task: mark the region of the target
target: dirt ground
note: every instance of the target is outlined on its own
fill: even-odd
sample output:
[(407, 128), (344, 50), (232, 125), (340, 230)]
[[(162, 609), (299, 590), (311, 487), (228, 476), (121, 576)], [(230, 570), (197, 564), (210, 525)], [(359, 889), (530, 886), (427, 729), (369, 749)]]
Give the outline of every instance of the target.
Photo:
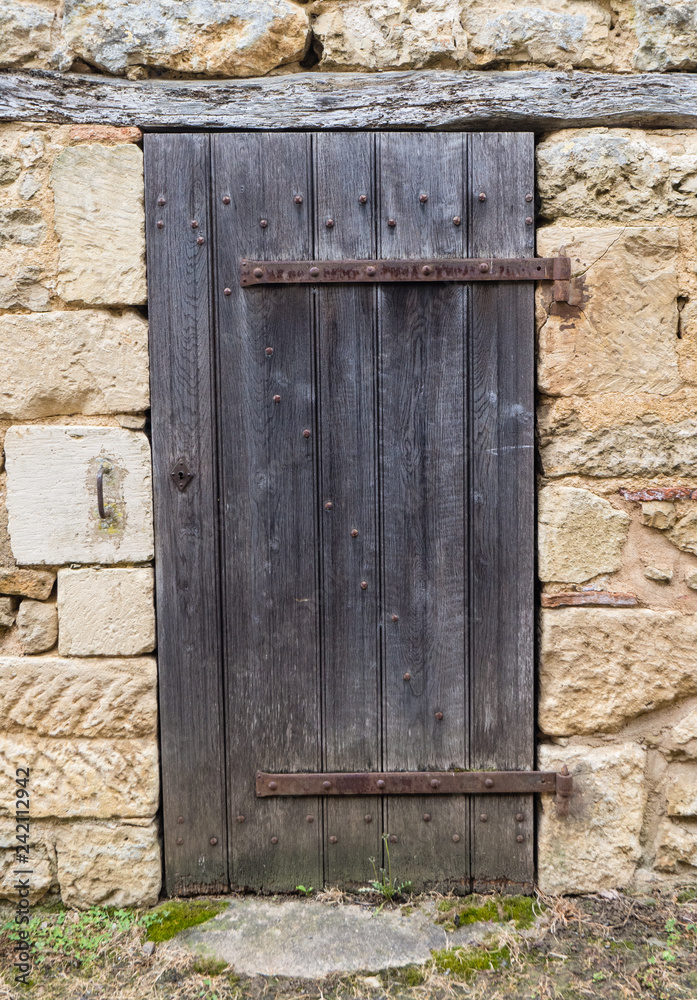
[[(650, 998), (654, 1000), (697, 1000), (697, 888), (667, 895), (628, 896), (615, 893), (571, 898), (538, 897), (528, 909), (529, 918), (509, 919), (512, 911), (505, 897), (437, 897), (438, 920), (448, 926), (479, 919), (491, 920), (491, 935), (480, 947), (435, 953), (427, 966), (318, 981), (238, 978), (232, 968), (210, 967), (188, 955), (173, 939), (163, 941), (154, 931), (169, 919), (177, 904), (164, 904), (156, 911), (101, 910), (97, 908), (81, 914), (54, 907), (35, 906), (31, 928), (34, 944), (30, 986), (14, 982), (15, 943), (11, 939), (11, 909), (3, 911), (0, 933), (0, 1000), (244, 1000), (329, 1000), (360, 997), (435, 1000), (459, 997), (486, 1000), (577, 1000), (584, 998)], [(331, 907), (357, 900), (335, 891), (314, 895)], [(201, 900), (195, 921), (217, 911), (215, 901)], [(396, 905), (414, 908), (420, 900), (412, 899)], [(378, 907), (378, 902), (363, 899), (362, 905)]]

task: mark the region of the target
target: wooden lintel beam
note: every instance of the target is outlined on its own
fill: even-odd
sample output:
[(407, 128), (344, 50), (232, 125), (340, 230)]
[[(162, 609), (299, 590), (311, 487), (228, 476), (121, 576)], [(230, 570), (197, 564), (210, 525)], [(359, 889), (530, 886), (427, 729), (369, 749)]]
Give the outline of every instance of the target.
[(376, 73), (307, 73), (251, 79), (204, 81), (157, 80), (133, 81), (98, 75), (63, 74), (47, 71), (0, 73), (0, 120), (47, 122), (73, 124), (138, 125), (145, 130), (200, 129), (390, 129), (545, 130), (599, 126), (668, 127), (697, 127), (697, 75), (684, 73), (627, 75), (580, 72), (534, 71), (411, 71)]

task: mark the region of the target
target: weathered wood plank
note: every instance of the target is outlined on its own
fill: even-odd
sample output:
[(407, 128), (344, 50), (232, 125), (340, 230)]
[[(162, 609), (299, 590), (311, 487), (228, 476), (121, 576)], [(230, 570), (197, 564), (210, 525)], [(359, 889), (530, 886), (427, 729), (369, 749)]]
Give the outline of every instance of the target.
[(276, 801), (255, 798), (256, 770), (316, 771), (321, 767), (318, 629), (319, 618), (316, 460), (313, 433), (315, 401), (312, 292), (307, 286), (242, 289), (236, 280), (240, 257), (312, 252), (311, 198), (297, 206), (293, 196), (311, 192), (311, 136), (282, 134), (221, 134), (212, 138), (217, 324), (219, 350), (220, 468), (223, 509), (226, 709), (231, 883), (268, 891), (291, 890), (298, 884), (321, 886), (321, 808), (317, 799)]
[(686, 73), (636, 75), (546, 71), (415, 71), (376, 73), (309, 73), (251, 79), (219, 81), (138, 81), (45, 71), (0, 73), (0, 120), (116, 125), (138, 125), (145, 129), (391, 129), (546, 130), (597, 126), (668, 127), (697, 127), (697, 75)]
[[(467, 767), (465, 610), (467, 558), (464, 485), (466, 428), (465, 339), (467, 288), (462, 285), (406, 284), (381, 286), (379, 290), (381, 462), (384, 621), (383, 729), (385, 736), (384, 769), (423, 770)], [(457, 134), (398, 134), (378, 136), (378, 257), (406, 259), (415, 255), (457, 257), (463, 254), (466, 226), (453, 224), (453, 218), (465, 216), (464, 136)], [(398, 840), (390, 848), (397, 871), (404, 872), (417, 887), (469, 883), (467, 798), (408, 797), (387, 799), (387, 833)]]
[[(209, 139), (206, 135), (172, 135), (146, 136), (145, 149), (153, 453), (158, 629), (159, 688), (166, 891), (174, 895), (225, 891), (228, 883), (225, 805), (225, 778), (218, 575), (218, 512), (215, 461), (212, 348), (210, 317), (210, 227), (208, 201)], [(179, 492), (170, 478), (170, 469), (183, 457), (194, 475), (185, 491)]]
[[(476, 769), (530, 769), (534, 766), (533, 643), (534, 601), (534, 455), (533, 284), (477, 284), (470, 289), (472, 314), (470, 403), (472, 416), (471, 451), (471, 766)], [(532, 134), (470, 134), (470, 254), (534, 256), (534, 226), (525, 222), (531, 214), (529, 198), (534, 190), (534, 138)], [(533, 881), (533, 805), (530, 796), (494, 796), (474, 799), (472, 870), (475, 889), (508, 883), (530, 889)]]

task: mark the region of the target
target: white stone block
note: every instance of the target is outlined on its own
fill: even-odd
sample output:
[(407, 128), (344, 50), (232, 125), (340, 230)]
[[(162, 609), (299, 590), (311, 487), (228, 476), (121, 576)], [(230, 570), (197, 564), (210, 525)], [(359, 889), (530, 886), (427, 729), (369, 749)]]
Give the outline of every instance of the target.
[(56, 605), (28, 599), (21, 602), (16, 620), (18, 634), (20, 643), (25, 653), (32, 654), (46, 652), (55, 646), (58, 636), (58, 625)]
[[(53, 426), (11, 426), (5, 437), (9, 531), (13, 554), (19, 565), (57, 565), (73, 563), (92, 563), (145, 562), (153, 558), (152, 498), (149, 444), (144, 434), (113, 427)], [(104, 505), (112, 511), (111, 517), (100, 519), (97, 502), (97, 473), (101, 464), (112, 469), (104, 475)]]
[(118, 569), (101, 569), (59, 570), (58, 577), (59, 648), (61, 655), (84, 656), (133, 656), (152, 651), (155, 645), (154, 577), (152, 568)]

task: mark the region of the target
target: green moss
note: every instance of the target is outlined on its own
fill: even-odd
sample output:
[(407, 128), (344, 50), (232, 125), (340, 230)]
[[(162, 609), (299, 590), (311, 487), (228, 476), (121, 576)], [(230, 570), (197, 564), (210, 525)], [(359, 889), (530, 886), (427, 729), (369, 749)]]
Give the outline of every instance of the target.
[(444, 923), (448, 931), (464, 925), (488, 921), (507, 923), (513, 921), (517, 929), (529, 928), (533, 925), (536, 916), (534, 899), (527, 896), (490, 896), (471, 902), (455, 913), (452, 912), (460, 903), (456, 900), (443, 900), (437, 908), (448, 915), (444, 917), (437, 917), (437, 923)]
[[(534, 923), (536, 916), (534, 898), (529, 896), (511, 896), (502, 898), (501, 903), (503, 910), (503, 917), (504, 921), (514, 920), (516, 929), (522, 929), (531, 927)], [(537, 910), (538, 914), (542, 908), (541, 904), (537, 903)]]
[(417, 965), (410, 965), (405, 967), (396, 969), (390, 969), (381, 977), (385, 985), (393, 983), (408, 987), (415, 987), (421, 985), (425, 979), (425, 974), (423, 968)]
[(697, 900), (697, 889), (693, 888), (688, 888), (678, 893), (677, 900), (680, 903), (685, 903)]
[(200, 975), (214, 977), (221, 975), (228, 970), (229, 966), (227, 962), (210, 957), (200, 957), (194, 960), (193, 967), (194, 971)]
[(438, 905), (437, 909), (442, 912), (448, 912), (458, 906), (461, 901), (456, 898), (444, 898)]
[(432, 952), (434, 963), (437, 970), (441, 972), (448, 972), (452, 977), (466, 980), (472, 978), (478, 971), (495, 970), (510, 963), (510, 952), (507, 945), (490, 951), (480, 948), (463, 948), (445, 949)]
[(479, 922), (496, 921), (500, 920), (499, 909), (495, 898), (490, 898), (480, 905), (474, 904), (470, 904), (465, 907), (458, 913), (460, 926)]
[(146, 940), (157, 942), (168, 940), (180, 932), (190, 927), (198, 925), (211, 919), (227, 907), (227, 903), (223, 901), (216, 902), (207, 900), (170, 900), (144, 916), (141, 921), (147, 929)]

